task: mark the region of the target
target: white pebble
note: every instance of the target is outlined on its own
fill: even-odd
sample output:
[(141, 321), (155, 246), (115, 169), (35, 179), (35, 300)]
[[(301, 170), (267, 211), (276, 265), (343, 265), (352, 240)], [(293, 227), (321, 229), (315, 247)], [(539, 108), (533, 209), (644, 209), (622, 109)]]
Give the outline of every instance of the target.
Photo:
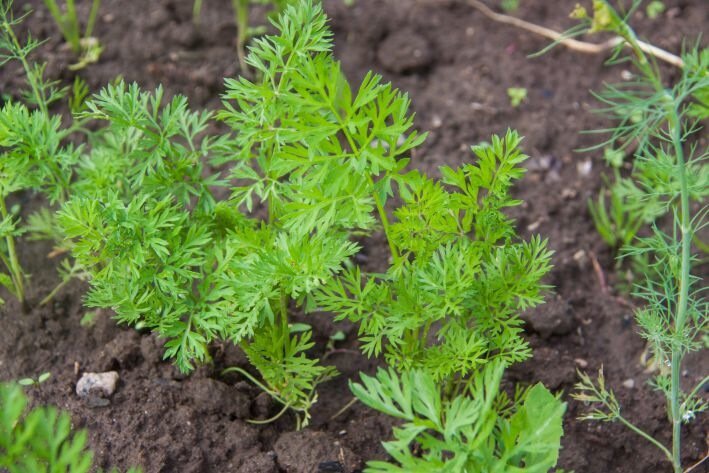
[(84, 373), (77, 383), (76, 388), (76, 392), (79, 397), (86, 397), (92, 394), (97, 394), (106, 397), (110, 397), (115, 391), (119, 378), (119, 374), (115, 371), (108, 371), (110, 372), (98, 373)]

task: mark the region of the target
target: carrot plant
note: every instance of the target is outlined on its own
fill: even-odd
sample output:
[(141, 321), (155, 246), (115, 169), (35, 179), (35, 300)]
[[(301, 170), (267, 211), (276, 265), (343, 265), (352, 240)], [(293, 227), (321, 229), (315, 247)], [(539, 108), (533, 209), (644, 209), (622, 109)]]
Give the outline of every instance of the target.
[(693, 142), (693, 137), (700, 129), (700, 120), (708, 116), (706, 96), (709, 92), (709, 53), (696, 49), (684, 54), (682, 76), (672, 88), (665, 87), (658, 67), (641, 47), (627, 20), (641, 2), (634, 2), (631, 9), (623, 15), (606, 1), (594, 0), (592, 16), (579, 6), (575, 12), (591, 32), (611, 31), (624, 39), (616, 54), (620, 57), (623, 48), (628, 48), (639, 78), (627, 84), (607, 87), (599, 96), (611, 117), (620, 123), (608, 131), (612, 134), (606, 144), (619, 148), (636, 144), (632, 174), (626, 178), (618, 177), (616, 185), (627, 203), (656, 217), (669, 214), (670, 218), (667, 227), (652, 223), (650, 235), (625, 239), (622, 257), (644, 257), (648, 262), (648, 271), (637, 284), (634, 293), (645, 305), (634, 313), (642, 336), (646, 339), (661, 369), (649, 384), (666, 397), (668, 418), (672, 426), (672, 445), (668, 447), (623, 416), (620, 405), (600, 373), (596, 382), (583, 373), (575, 397), (580, 400), (601, 405), (582, 418), (621, 422), (653, 444), (665, 455), (676, 473), (683, 471), (681, 463), (681, 425), (691, 421), (708, 406), (698, 394), (709, 378), (705, 377), (696, 385), (685, 391), (681, 385), (682, 362), (688, 353), (702, 349), (705, 345), (701, 340), (707, 330), (707, 303), (698, 276), (693, 275), (693, 264), (698, 260), (693, 251), (693, 240), (700, 244), (699, 231), (706, 226), (706, 198), (709, 193), (709, 174), (706, 163), (709, 153)]
[[(362, 349), (369, 356), (383, 355), (391, 369), (379, 371), (374, 378), (362, 375), (362, 383), (351, 384), (358, 399), (373, 408), (406, 421), (402, 429), (395, 429), (395, 441), (384, 443), (395, 463), (371, 462), (369, 471), (504, 471), (524, 465), (544, 472), (556, 464), (562, 431), (560, 426), (565, 405), (540, 385), (518, 392), (511, 400), (499, 387), (505, 367), (528, 358), (532, 354), (521, 334), (520, 310), (542, 303), (542, 277), (550, 268), (550, 255), (545, 242), (535, 236), (528, 242), (518, 241), (512, 220), (505, 216), (502, 209), (520, 203), (509, 196), (510, 186), (525, 173), (520, 164), (527, 158), (519, 150), (520, 137), (513, 131), (502, 137), (493, 136), (491, 143), (472, 148), (477, 161), (457, 168), (441, 167), (441, 180), (434, 180), (416, 171), (400, 172), (405, 163), (391, 168), (396, 172), (387, 177), (403, 204), (392, 212), (394, 219), (384, 227), (393, 257), (386, 273), (366, 274), (357, 266), (329, 282), (316, 296), (318, 307), (359, 324)], [(411, 453), (412, 441), (420, 444), (424, 452), (419, 458)]]
[[(540, 385), (510, 401), (497, 389), (504, 366), (530, 356), (515, 312), (541, 302), (539, 278), (548, 270), (550, 255), (540, 238), (518, 243), (512, 222), (500, 209), (518, 203), (507, 195), (511, 182), (523, 174), (516, 132), (474, 149), (480, 163), (456, 169), (444, 168), (442, 182), (413, 171), (406, 171), (410, 152), (426, 138), (415, 131), (407, 97), (371, 73), (353, 90), (331, 52), (331, 36), (321, 6), (311, 0), (288, 6), (273, 23), (279, 35), (256, 38), (246, 61), (258, 78), (227, 79), (223, 109), (216, 115), (236, 133), (214, 137), (205, 132), (212, 115), (190, 111), (183, 97), (165, 103), (161, 89), (151, 94), (123, 84), (108, 87), (88, 101), (81, 118), (104, 121), (107, 125), (92, 137), (73, 186), (74, 197), (62, 207), (58, 220), (80, 268), (91, 277), (87, 305), (113, 308), (119, 321), (155, 330), (166, 339), (166, 352), (184, 372), (209, 358), (209, 342), (226, 339), (242, 347), (255, 370), (232, 369), (254, 382), (283, 406), (281, 412), (294, 411), (299, 427), (307, 424), (318, 384), (337, 373), (314, 357), (311, 327), (293, 320), (294, 315), (323, 308), (361, 323), (365, 353), (385, 356), (401, 373), (417, 369), (445, 387), (439, 392), (444, 407), (476, 395), (485, 375), (491, 379), (485, 403), (494, 399), (495, 410), (477, 419), (486, 426), (479, 440), (489, 439), (491, 425), (510, 431), (506, 438), (495, 435), (496, 451), (505, 446), (498, 465), (529, 463), (555, 464), (564, 405)], [(364, 274), (349, 261), (360, 248), (353, 240), (381, 229), (387, 235), (393, 260), (386, 275)], [(545, 405), (548, 423), (536, 427), (532, 413)], [(395, 196), (405, 202), (390, 219), (386, 204)], [(231, 166), (230, 174), (209, 174), (205, 159), (215, 166)], [(231, 190), (229, 199), (217, 200), (219, 187)], [(349, 305), (360, 307), (356, 316)]]
[[(372, 219), (362, 214), (359, 220), (345, 211), (359, 205), (370, 211), (368, 197), (361, 203), (346, 193), (357, 189), (343, 177), (344, 164), (308, 163), (302, 156), (281, 154), (283, 150), (299, 154), (308, 148), (291, 133), (264, 139), (259, 160), (275, 164), (265, 182), (274, 187), (266, 200), (268, 219), (252, 213), (251, 201), (240, 186), (233, 187), (233, 199), (217, 202), (212, 190), (231, 185), (217, 174), (206, 175), (203, 164), (206, 157), (216, 164), (239, 160), (233, 177), (257, 177), (258, 167), (248, 167), (251, 153), (257, 150), (249, 138), (258, 131), (256, 122), (240, 126), (237, 138), (204, 136), (211, 114), (191, 112), (181, 96), (163, 104), (162, 92), (146, 93), (133, 86), (118, 85), (109, 87), (87, 102), (86, 118), (105, 121), (108, 125), (94, 137), (89, 155), (78, 169), (73, 197), (60, 212), (59, 223), (72, 242), (72, 252), (81, 267), (89, 273), (92, 286), (86, 301), (90, 306), (113, 307), (119, 321), (154, 329), (166, 339), (166, 357), (173, 357), (184, 372), (208, 358), (208, 344), (214, 340), (230, 340), (242, 346), (259, 374), (245, 373), (285, 406), (297, 412), (299, 422), (306, 422), (308, 408), (316, 401), (315, 386), (335, 372), (305, 355), (313, 345), (310, 330), (296, 334), (289, 320), (315, 288), (334, 275), (358, 247), (347, 239), (349, 229), (371, 224)], [(322, 10), (308, 2), (290, 10), (276, 24), (282, 35), (260, 39), (249, 60), (262, 65), (274, 45), (282, 49), (272, 56), (273, 74), (264, 76), (263, 82), (232, 81), (227, 96), (245, 106), (243, 111), (228, 105), (221, 117), (231, 124), (265, 111), (259, 105), (240, 100), (233, 85), (239, 84), (272, 109), (268, 118), (312, 127), (313, 134), (323, 122), (309, 123), (306, 116), (289, 118), (290, 102), (299, 95), (288, 81), (296, 78), (295, 65), (314, 66), (314, 55), (330, 47)], [(275, 79), (281, 80), (280, 93), (287, 101), (274, 103), (267, 87)], [(347, 205), (333, 214), (335, 200), (328, 200), (332, 191)], [(320, 74), (336, 62), (322, 62), (308, 72)], [(277, 65), (284, 56), (290, 56), (290, 66)], [(327, 195), (314, 194), (319, 181)], [(321, 112), (312, 111), (310, 117), (317, 119)]]
[(17, 239), (24, 231), (19, 216), (8, 206), (9, 198), (22, 191), (39, 191), (46, 195), (52, 203), (60, 202), (67, 196), (72, 174), (72, 169), (78, 158), (78, 150), (71, 146), (64, 146), (63, 142), (68, 132), (62, 125), (60, 116), (50, 116), (48, 109), (51, 103), (64, 96), (64, 91), (58, 88), (54, 82), (46, 81), (43, 76), (44, 66), (31, 63), (28, 57), (40, 43), (30, 36), (25, 44), (20, 43), (14, 31), (15, 27), (20, 24), (24, 17), (14, 18), (11, 11), (11, 2), (3, 1), (0, 5), (0, 65), (13, 60), (22, 64), (30, 90), (24, 94), (26, 101), (35, 106), (35, 111), (23, 104), (12, 100), (4, 104), (0, 110), (0, 240), (0, 258), (7, 272), (0, 272), (0, 284), (6, 287), (21, 303), (25, 305), (26, 275), (20, 263), (17, 252)]

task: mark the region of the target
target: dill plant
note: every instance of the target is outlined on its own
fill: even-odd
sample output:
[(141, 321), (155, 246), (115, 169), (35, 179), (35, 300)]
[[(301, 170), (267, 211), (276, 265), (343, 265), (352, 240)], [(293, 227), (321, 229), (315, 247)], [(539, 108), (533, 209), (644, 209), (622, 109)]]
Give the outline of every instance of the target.
[[(708, 407), (698, 394), (709, 378), (705, 377), (686, 392), (681, 385), (682, 362), (687, 354), (705, 348), (701, 339), (707, 334), (707, 304), (700, 278), (693, 274), (693, 265), (699, 260), (693, 250), (693, 243), (706, 225), (706, 198), (709, 193), (709, 174), (706, 163), (709, 154), (691, 139), (700, 129), (700, 121), (709, 115), (706, 100), (709, 89), (709, 55), (706, 50), (693, 49), (683, 55), (684, 65), (681, 76), (673, 87), (665, 87), (658, 67), (639, 45), (635, 32), (628, 26), (628, 19), (641, 2), (635, 1), (630, 10), (622, 14), (604, 0), (594, 0), (592, 16), (579, 6), (574, 15), (585, 21), (585, 28), (591, 31), (610, 31), (624, 38), (614, 57), (621, 57), (623, 48), (630, 48), (630, 57), (639, 74), (636, 80), (623, 85), (609, 86), (598, 96), (605, 105), (604, 111), (619, 123), (616, 127), (601, 131), (611, 133), (605, 144), (622, 148), (633, 143), (637, 146), (630, 177), (616, 177), (617, 190), (631, 210), (644, 208), (653, 218), (649, 236), (634, 236), (623, 241), (621, 257), (643, 257), (647, 262), (647, 272), (636, 285), (634, 293), (644, 304), (635, 314), (641, 336), (646, 339), (659, 367), (659, 372), (649, 383), (666, 397), (668, 418), (672, 426), (672, 446), (667, 447), (624, 417), (618, 402), (600, 372), (596, 382), (582, 373), (575, 397), (579, 400), (601, 404), (582, 418), (609, 421), (619, 421), (658, 447), (670, 462), (676, 473), (681, 472), (681, 427)], [(655, 221), (667, 213), (671, 218), (666, 228)]]

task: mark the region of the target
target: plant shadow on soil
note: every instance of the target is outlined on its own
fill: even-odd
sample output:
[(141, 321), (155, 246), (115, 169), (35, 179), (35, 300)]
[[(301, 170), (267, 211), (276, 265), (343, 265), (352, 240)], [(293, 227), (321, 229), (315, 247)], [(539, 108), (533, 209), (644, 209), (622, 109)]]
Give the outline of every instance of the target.
[[(588, 90), (600, 88), (604, 81), (619, 81), (623, 66), (605, 67), (601, 57), (585, 56), (560, 48), (533, 60), (525, 56), (547, 45), (544, 40), (506, 26), (491, 23), (460, 0), (357, 0), (350, 9), (337, 0), (325, 1), (335, 35), (335, 52), (353, 84), (371, 68), (411, 95), (418, 129), (431, 131), (426, 143), (413, 155), (412, 164), (430, 173), (442, 164), (455, 165), (472, 158), (468, 147), (510, 127), (524, 135), (529, 172), (514, 193), (526, 203), (512, 211), (523, 236), (540, 233), (555, 251), (554, 268), (547, 282), (555, 287), (546, 304), (528, 315), (527, 335), (534, 350), (533, 359), (508, 371), (507, 382), (542, 383), (567, 397), (576, 379), (576, 367), (594, 372), (603, 364), (609, 384), (615, 389), (626, 416), (668, 444), (669, 434), (662, 398), (643, 385), (649, 376), (639, 359), (645, 347), (633, 324), (631, 301), (622, 301), (612, 289), (603, 292), (591, 260), (598, 260), (611, 288), (617, 277), (613, 257), (595, 232), (585, 202), (599, 190), (603, 165), (598, 154), (578, 154), (572, 150), (594, 143), (578, 132), (605, 124), (590, 112), (595, 104)], [(308, 317), (321, 347), (335, 330), (343, 330), (348, 338), (326, 357), (343, 375), (322, 386), (310, 428), (296, 433), (290, 415), (263, 427), (246, 423), (247, 418), (266, 418), (279, 410), (268, 397), (243, 380), (218, 375), (225, 366), (249, 366), (240, 350), (228, 345), (212, 347), (214, 362), (185, 377), (162, 358), (161, 343), (153, 335), (114, 325), (109, 311), (101, 311), (91, 327), (82, 327), (84, 283), (73, 282), (46, 308), (36, 303), (57, 284), (56, 261), (47, 259), (48, 244), (23, 242), (21, 259), (31, 276), (30, 302), (36, 307), (25, 315), (13, 301), (0, 309), (0, 379), (7, 380), (51, 372), (51, 380), (29, 392), (34, 404), (52, 404), (69, 411), (76, 427), (86, 428), (99, 467), (140, 465), (146, 472), (272, 472), (359, 471), (367, 460), (387, 457), (379, 442), (389, 438), (392, 421), (358, 404), (331, 419), (351, 398), (346, 382), (360, 371), (373, 372), (379, 363), (357, 354), (356, 327), (333, 324), (326, 314)], [(205, 2), (200, 29), (193, 26), (190, 0), (154, 0), (150, 2), (103, 1), (96, 31), (106, 49), (99, 62), (78, 73), (96, 90), (119, 75), (150, 90), (162, 82), (169, 94), (186, 93), (193, 107), (218, 108), (223, 78), (238, 74), (233, 45), (235, 30), (228, 2)], [(670, 471), (658, 451), (619, 425), (576, 421), (584, 406), (569, 400), (559, 466), (578, 473)], [(708, 23), (709, 12), (702, 0), (667, 1), (668, 10), (663, 20), (638, 19), (637, 26), (657, 46), (678, 52), (683, 37), (694, 39)], [(26, 23), (36, 38), (51, 38), (39, 52), (49, 62), (48, 75), (69, 84), (74, 76), (66, 67), (72, 61), (40, 0), (26, 2), (35, 10)], [(80, 372), (118, 370), (121, 382), (108, 407), (93, 407), (73, 394)], [(515, 15), (560, 30), (572, 25), (567, 16), (576, 1), (524, 0)], [(702, 418), (683, 431), (685, 464), (695, 463), (707, 450)], [(0, 90), (14, 92), (24, 85), (19, 69), (8, 65), (0, 76)], [(363, 258), (375, 262), (387, 260), (386, 245), (376, 235), (367, 241)], [(688, 386), (708, 371), (709, 360), (694, 357), (684, 366)], [(506, 94), (507, 87), (526, 87), (528, 100), (514, 110)], [(37, 206), (36, 198), (19, 195), (23, 207)]]

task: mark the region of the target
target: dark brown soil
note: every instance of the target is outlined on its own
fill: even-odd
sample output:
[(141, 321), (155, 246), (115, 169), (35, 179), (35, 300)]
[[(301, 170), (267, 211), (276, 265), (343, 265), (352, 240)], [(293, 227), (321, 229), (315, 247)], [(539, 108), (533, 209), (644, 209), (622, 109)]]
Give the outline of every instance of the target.
[[(548, 236), (556, 265), (548, 281), (556, 287), (547, 304), (529, 315), (529, 339), (534, 349), (534, 359), (509, 371), (509, 381), (543, 382), (552, 389), (564, 391), (568, 404), (560, 467), (580, 473), (670, 471), (657, 449), (618, 425), (576, 421), (584, 406), (568, 398), (579, 367), (595, 372), (602, 364), (628, 418), (667, 443), (670, 433), (661, 397), (644, 385), (649, 376), (640, 360), (644, 345), (632, 322), (632, 303), (601, 287), (593, 262), (596, 258), (610, 285), (617, 279), (612, 255), (596, 234), (585, 204), (600, 188), (603, 165), (598, 154), (577, 154), (573, 150), (593, 142), (578, 132), (604, 124), (590, 113), (595, 104), (588, 91), (607, 81), (620, 81), (623, 66), (604, 67), (602, 57), (588, 56), (558, 48), (538, 59), (525, 57), (546, 44), (544, 39), (489, 21), (461, 0), (358, 0), (352, 9), (335, 0), (325, 2), (335, 34), (336, 53), (353, 83), (371, 68), (411, 95), (419, 129), (431, 131), (427, 141), (414, 157), (414, 165), (433, 173), (439, 164), (455, 165), (471, 158), (469, 146), (512, 127), (524, 135), (530, 171), (515, 192), (526, 204), (514, 210), (522, 233)], [(99, 467), (141, 465), (146, 472), (352, 472), (361, 468), (366, 460), (385, 457), (380, 441), (390, 436), (390, 420), (357, 404), (334, 420), (329, 420), (350, 398), (346, 380), (378, 364), (356, 354), (355, 333), (346, 325), (347, 341), (327, 357), (344, 375), (323, 387), (310, 429), (295, 433), (293, 419), (287, 416), (273, 424), (257, 427), (245, 419), (264, 418), (278, 411), (268, 398), (246, 382), (219, 376), (222, 367), (247, 365), (239, 351), (229, 346), (214, 346), (214, 363), (185, 378), (163, 359), (160, 343), (150, 334), (115, 326), (108, 311), (99, 313), (93, 326), (81, 327), (83, 284), (73, 282), (48, 308), (35, 305), (57, 282), (54, 260), (46, 259), (50, 247), (25, 241), (20, 259), (32, 275), (30, 301), (36, 308), (24, 315), (13, 301), (0, 309), (0, 380), (15, 379), (49, 371), (52, 379), (30, 392), (34, 402), (54, 404), (70, 412), (76, 427), (86, 428)], [(186, 93), (194, 107), (218, 108), (223, 78), (237, 74), (233, 43), (235, 29), (228, 1), (206, 1), (200, 30), (192, 26), (191, 0), (104, 0), (96, 31), (106, 48), (100, 62), (80, 72), (94, 91), (119, 75), (150, 89), (162, 82), (169, 93)], [(683, 38), (695, 39), (709, 23), (706, 0), (672, 0), (664, 17), (654, 21), (637, 17), (636, 25), (655, 45), (679, 52)], [(70, 84), (73, 74), (65, 67), (72, 61), (40, 0), (26, 0), (35, 11), (26, 23), (37, 38), (51, 38), (40, 50), (41, 59), (49, 61), (48, 74)], [(108, 407), (93, 407), (74, 395), (75, 382), (83, 371), (118, 370), (121, 382)], [(522, 0), (517, 16), (560, 30), (572, 25), (567, 16), (576, 1)], [(684, 431), (684, 464), (696, 463), (707, 451), (707, 427), (701, 418)], [(15, 94), (23, 79), (16, 66), (1, 70), (0, 92)], [(687, 361), (684, 374), (688, 387), (708, 371), (709, 360), (696, 358)], [(507, 87), (527, 87), (529, 97), (518, 109), (512, 108), (506, 95)], [(326, 315), (310, 319), (321, 339), (335, 329)], [(385, 254), (387, 248), (373, 243), (366, 248), (371, 258)], [(16, 0), (18, 13), (25, 4)]]

